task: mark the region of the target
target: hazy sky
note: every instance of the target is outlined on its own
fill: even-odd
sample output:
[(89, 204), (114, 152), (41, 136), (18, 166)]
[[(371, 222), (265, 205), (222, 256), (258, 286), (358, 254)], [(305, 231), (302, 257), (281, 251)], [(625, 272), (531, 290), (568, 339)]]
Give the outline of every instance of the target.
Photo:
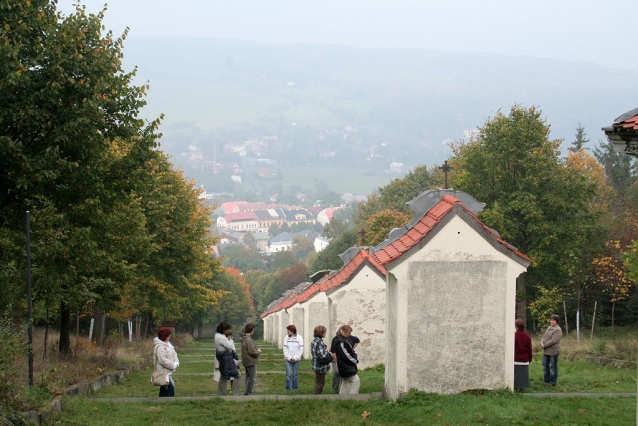
[[(527, 1), (503, 0), (261, 0), (109, 0), (104, 24), (118, 35), (126, 26), (130, 28), (129, 36), (184, 36), (225, 38), (272, 43), (305, 43), (334, 44), (373, 48), (380, 47), (412, 48), (433, 50), (483, 52), (581, 61), (638, 71), (638, 56), (634, 51), (638, 22), (635, 11), (635, 0), (543, 0)], [(104, 4), (105, 0), (84, 0), (89, 12), (98, 12)], [(65, 13), (72, 11), (73, 0), (59, 0), (58, 7)]]

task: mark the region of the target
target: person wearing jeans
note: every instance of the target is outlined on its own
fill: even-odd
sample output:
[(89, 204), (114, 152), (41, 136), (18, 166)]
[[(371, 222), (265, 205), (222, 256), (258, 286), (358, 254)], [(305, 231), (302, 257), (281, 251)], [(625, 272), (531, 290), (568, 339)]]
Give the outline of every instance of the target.
[(298, 374), (300, 362), (303, 354), (304, 345), (302, 336), (297, 334), (296, 326), (291, 324), (286, 327), (288, 335), (284, 340), (283, 348), (286, 370), (286, 390), (298, 390)]
[(558, 375), (558, 359), (560, 351), (560, 342), (562, 335), (562, 331), (558, 323), (560, 319), (558, 315), (552, 315), (550, 318), (550, 325), (547, 329), (541, 341), (540, 345), (544, 352), (543, 357), (544, 382), (552, 386), (556, 386)]

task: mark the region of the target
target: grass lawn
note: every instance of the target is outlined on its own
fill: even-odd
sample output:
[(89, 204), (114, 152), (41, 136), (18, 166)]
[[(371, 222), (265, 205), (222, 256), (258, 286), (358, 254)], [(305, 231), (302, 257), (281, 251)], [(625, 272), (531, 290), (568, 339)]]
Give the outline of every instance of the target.
[[(261, 425), (334, 425), (367, 424), (371, 425), (464, 424), (574, 424), (615, 425), (636, 424), (636, 398), (538, 398), (501, 391), (469, 392), (461, 395), (443, 396), (414, 391), (393, 404), (380, 399), (360, 401), (296, 400), (227, 402), (215, 399), (203, 401), (178, 401), (131, 403), (117, 403), (101, 401), (95, 398), (126, 397), (156, 397), (159, 389), (150, 383), (151, 370), (140, 370), (134, 372), (120, 384), (104, 387), (91, 398), (66, 398), (63, 403), (64, 411), (58, 420), (63, 424), (120, 425), (199, 425), (206, 424)], [(530, 368), (531, 386), (526, 392), (582, 392), (586, 393), (609, 392), (617, 393), (636, 392), (636, 370), (601, 366), (592, 362), (560, 360), (558, 387), (549, 387), (543, 383), (540, 359), (535, 358)], [(212, 378), (213, 367), (211, 341), (199, 341), (178, 349), (181, 365), (174, 375), (176, 386), (176, 396), (214, 396), (218, 385)], [(259, 371), (285, 371), (281, 351), (268, 344), (257, 342), (264, 350), (264, 361), (259, 362), (255, 394), (313, 394), (314, 379), (309, 360), (301, 361), (298, 391), (285, 392), (285, 374), (260, 374)], [(381, 392), (384, 380), (384, 370), (381, 366), (360, 372), (361, 393)], [(331, 393), (331, 374), (327, 374), (325, 393)]]
[[(467, 425), (471, 424), (518, 425), (532, 424), (537, 425), (607, 425), (614, 426), (635, 424), (636, 414), (636, 398), (558, 398), (532, 399), (502, 391), (478, 395), (439, 396), (414, 392), (394, 404), (378, 399), (366, 401), (326, 401), (318, 400), (227, 402), (219, 400), (197, 401), (179, 401), (167, 403), (148, 402), (139, 404), (100, 402), (85, 398), (67, 399), (64, 403), (64, 412), (59, 420), (64, 424), (109, 425), (336, 425), (421, 425), (425, 424), (442, 425)], [(369, 413), (365, 419), (361, 416), (365, 413)]]

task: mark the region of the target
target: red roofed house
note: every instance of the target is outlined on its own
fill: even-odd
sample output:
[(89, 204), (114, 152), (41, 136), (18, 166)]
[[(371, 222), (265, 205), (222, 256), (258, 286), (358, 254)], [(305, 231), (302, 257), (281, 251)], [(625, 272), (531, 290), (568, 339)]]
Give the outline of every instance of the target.
[(246, 231), (257, 232), (259, 228), (259, 221), (255, 213), (251, 211), (250, 212), (234, 213), (228, 213), (217, 218), (217, 227), (220, 229), (229, 229), (235, 231)]
[(327, 273), (314, 283), (304, 283), (285, 293), (282, 298), (272, 303), (261, 316), (264, 321), (264, 339), (282, 346), (285, 328), (289, 324), (295, 324), (305, 343), (304, 357), (310, 358), (310, 342), (312, 341), (314, 328), (318, 325), (324, 325), (328, 330), (326, 340), (328, 347), (339, 326), (349, 324), (353, 329), (353, 334), (362, 341), (356, 349), (360, 359), (359, 368), (363, 369), (385, 363), (385, 269), (371, 258), (367, 250), (353, 247), (341, 255), (344, 265), (343, 269)]
[(531, 260), (501, 239), (496, 232), (484, 225), (477, 217), (483, 206), (466, 193), (441, 189), (422, 193), (409, 203), (415, 214), (411, 223), (390, 233), (390, 238), (371, 250), (371, 258), (387, 269), (386, 284), (387, 309), (386, 318), (386, 363), (384, 393), (387, 399), (394, 400), (412, 389), (433, 393), (453, 394), (472, 389), (513, 388), (513, 365), (516, 278), (525, 271)]

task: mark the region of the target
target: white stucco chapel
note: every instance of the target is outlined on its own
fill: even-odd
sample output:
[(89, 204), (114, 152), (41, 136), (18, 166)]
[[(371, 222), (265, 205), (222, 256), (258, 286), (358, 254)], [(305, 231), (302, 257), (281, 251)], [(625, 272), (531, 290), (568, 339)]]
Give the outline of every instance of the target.
[(264, 324), (264, 339), (282, 346), (286, 325), (294, 324), (307, 342), (305, 356), (309, 357), (309, 346), (315, 326), (321, 324), (328, 328), (327, 345), (342, 324), (348, 324), (362, 341), (357, 349), (360, 370), (381, 364), (385, 365), (384, 397), (392, 401), (412, 389), (443, 394), (453, 394), (473, 389), (513, 388), (514, 363), (513, 359), (516, 279), (525, 272), (531, 261), (478, 219), (477, 215), (485, 206), (466, 193), (449, 189), (424, 191), (408, 203), (414, 214), (410, 224), (391, 231), (387, 239), (376, 247), (353, 247), (341, 255), (344, 265), (339, 271), (321, 271), (312, 276), (313, 281), (300, 284), (269, 305), (261, 317)]

